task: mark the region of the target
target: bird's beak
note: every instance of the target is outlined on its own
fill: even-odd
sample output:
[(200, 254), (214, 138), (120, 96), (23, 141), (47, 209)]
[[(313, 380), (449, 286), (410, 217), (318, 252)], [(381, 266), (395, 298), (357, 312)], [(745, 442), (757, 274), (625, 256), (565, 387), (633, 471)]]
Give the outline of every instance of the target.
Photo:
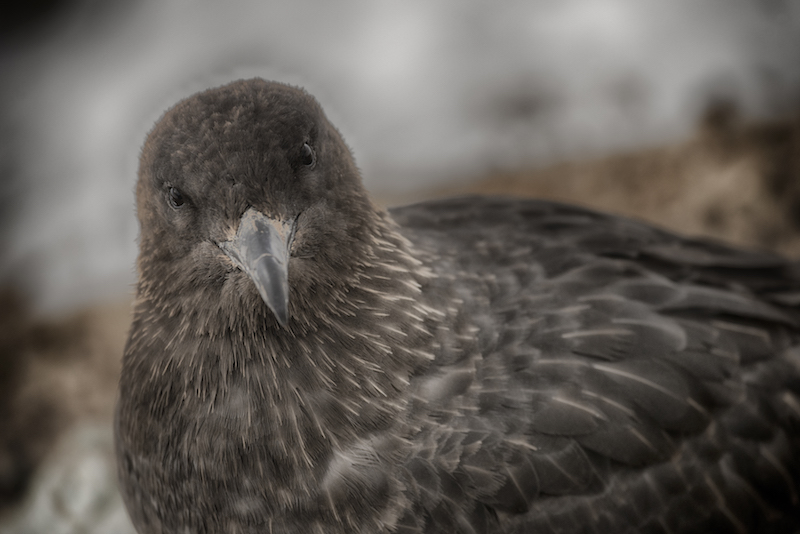
[(218, 246), (252, 279), (262, 298), (282, 326), (286, 329), (288, 322), (288, 303), (289, 293), (288, 274), (289, 252), (295, 229), (296, 219), (286, 221), (271, 219), (251, 207), (242, 215), (236, 235), (231, 241), (219, 242)]

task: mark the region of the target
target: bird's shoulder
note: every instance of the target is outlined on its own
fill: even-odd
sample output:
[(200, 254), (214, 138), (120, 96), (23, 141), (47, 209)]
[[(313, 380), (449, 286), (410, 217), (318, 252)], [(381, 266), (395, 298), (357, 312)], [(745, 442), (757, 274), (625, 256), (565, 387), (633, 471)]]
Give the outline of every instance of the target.
[[(788, 263), (782, 256), (763, 251), (750, 251), (729, 246), (712, 240), (687, 238), (635, 219), (598, 211), (576, 205), (547, 200), (475, 195), (426, 201), (390, 209), (390, 213), (403, 232), (423, 242), (443, 236), (456, 246), (466, 243), (479, 243), (483, 239), (490, 239), (501, 248), (512, 251), (516, 243), (530, 247), (537, 244), (550, 249), (555, 242), (564, 248), (604, 256), (635, 258), (641, 261), (657, 260), (696, 267), (709, 267), (739, 269), (764, 269), (785, 267)], [(535, 248), (530, 258), (541, 260)], [(800, 278), (795, 275), (795, 285)]]

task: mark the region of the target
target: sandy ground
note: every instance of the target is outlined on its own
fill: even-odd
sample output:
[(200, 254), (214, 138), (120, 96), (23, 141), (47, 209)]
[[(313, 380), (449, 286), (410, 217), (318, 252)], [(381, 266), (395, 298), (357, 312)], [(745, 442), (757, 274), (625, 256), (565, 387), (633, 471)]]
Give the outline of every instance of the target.
[(0, 505), (15, 501), (22, 493), (35, 469), (63, 433), (78, 421), (91, 420), (110, 422), (114, 403), (122, 353), (130, 320), (130, 302), (103, 303), (62, 318), (35, 320), (26, 313), (25, 305), (13, 293), (0, 294), (0, 421), (4, 421), (0, 428)]
[(776, 251), (792, 257), (800, 257), (800, 115), (779, 121), (742, 124), (731, 107), (721, 104), (709, 110), (695, 135), (682, 143), (588, 161), (570, 162), (538, 170), (529, 170), (493, 175), (468, 185), (436, 191), (435, 196), (465, 193), (498, 194), (543, 198), (578, 204), (645, 220), (686, 235), (709, 237), (750, 248)]

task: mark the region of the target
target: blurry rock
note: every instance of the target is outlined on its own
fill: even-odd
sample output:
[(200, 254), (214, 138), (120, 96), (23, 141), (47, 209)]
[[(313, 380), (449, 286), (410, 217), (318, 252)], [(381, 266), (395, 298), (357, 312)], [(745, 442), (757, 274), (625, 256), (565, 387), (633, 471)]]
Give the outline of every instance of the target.
[(105, 422), (110, 426), (121, 356), (129, 323), (129, 302), (96, 306), (61, 319), (39, 320), (30, 316), (22, 299), (10, 292), (0, 293), (0, 422), (0, 510), (18, 498), (24, 490), (31, 474), (61, 434), (77, 421), (86, 419)]
[(27, 368), (26, 361), (22, 356), (24, 341), (23, 336), (19, 335), (25, 324), (25, 318), (21, 312), (23, 307), (20, 297), (9, 292), (0, 293), (0, 421), (4, 422), (0, 426), (0, 503), (19, 493), (30, 469), (30, 463), (25, 460), (25, 445), (15, 431), (15, 400), (22, 376)]
[(741, 124), (733, 107), (723, 102), (710, 107), (697, 134), (687, 141), (679, 144), (581, 162), (569, 162), (543, 169), (500, 173), (467, 186), (437, 191), (442, 196), (460, 193), (506, 194), (544, 198), (574, 203), (643, 219), (685, 234), (711, 237), (753, 248), (774, 250), (795, 257), (800, 256), (800, 116), (769, 122)]
[(118, 491), (111, 426), (107, 424), (99, 424), (83, 422), (72, 427), (62, 438), (38, 469), (24, 501), (16, 511), (0, 517), (0, 534), (135, 534)]

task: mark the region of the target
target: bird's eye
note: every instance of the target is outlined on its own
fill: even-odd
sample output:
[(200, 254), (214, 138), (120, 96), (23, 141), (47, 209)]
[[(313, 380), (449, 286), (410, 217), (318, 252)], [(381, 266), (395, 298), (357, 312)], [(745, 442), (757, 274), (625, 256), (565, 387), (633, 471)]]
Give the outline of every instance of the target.
[(186, 197), (178, 189), (174, 187), (170, 187), (167, 195), (169, 204), (172, 208), (177, 209), (183, 206), (186, 201)]
[(301, 160), (304, 165), (309, 166), (313, 166), (316, 160), (314, 151), (308, 143), (304, 143), (301, 150)]

